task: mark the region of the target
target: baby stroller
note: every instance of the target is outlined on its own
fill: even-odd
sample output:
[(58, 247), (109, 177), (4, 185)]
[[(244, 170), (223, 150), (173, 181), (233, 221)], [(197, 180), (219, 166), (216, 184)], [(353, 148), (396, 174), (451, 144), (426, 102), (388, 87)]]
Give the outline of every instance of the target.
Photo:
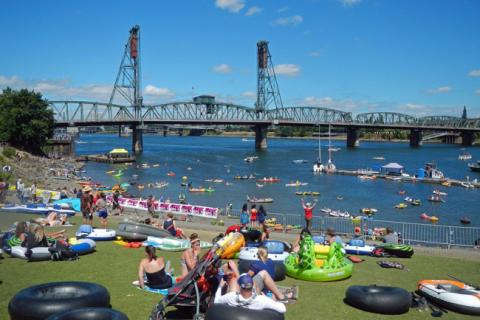
[(166, 312), (167, 306), (172, 306), (192, 314), (193, 312), (192, 320), (203, 320), (205, 311), (213, 301), (214, 295), (219, 283), (219, 279), (217, 277), (218, 269), (221, 263), (220, 255), (216, 254), (219, 247), (215, 246), (205, 254), (195, 268), (190, 271), (182, 280), (180, 283), (176, 284), (160, 302), (154, 306), (149, 318), (151, 320), (161, 320), (168, 319)]

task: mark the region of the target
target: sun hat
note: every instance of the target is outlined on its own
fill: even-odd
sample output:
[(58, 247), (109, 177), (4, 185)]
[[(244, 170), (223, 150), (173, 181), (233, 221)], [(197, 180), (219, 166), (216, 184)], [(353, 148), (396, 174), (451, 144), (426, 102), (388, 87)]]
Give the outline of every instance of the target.
[(83, 190), (84, 192), (88, 192), (92, 191), (92, 188), (90, 186), (86, 186), (86, 188), (85, 186)]
[(251, 276), (245, 273), (241, 275), (240, 276), (237, 282), (242, 289), (252, 289), (253, 287), (253, 280)]

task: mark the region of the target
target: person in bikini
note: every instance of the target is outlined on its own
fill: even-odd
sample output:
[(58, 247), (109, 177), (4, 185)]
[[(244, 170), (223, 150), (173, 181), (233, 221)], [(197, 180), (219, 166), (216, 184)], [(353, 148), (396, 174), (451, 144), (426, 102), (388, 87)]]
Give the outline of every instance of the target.
[(138, 279), (140, 288), (144, 289), (145, 285), (145, 278), (146, 278), (148, 287), (154, 289), (163, 289), (172, 287), (172, 277), (166, 272), (169, 270), (166, 270), (164, 258), (156, 256), (156, 251), (155, 247), (149, 245), (145, 248), (145, 252), (147, 256), (147, 258), (142, 259), (139, 265), (138, 274)]
[(166, 218), (163, 224), (163, 229), (169, 232), (172, 236), (177, 237), (184, 239), (185, 239), (185, 236), (182, 230), (176, 226), (175, 222), (173, 219), (173, 215), (172, 213), (168, 213), (167, 216), (167, 220)]
[(200, 240), (197, 233), (191, 233), (190, 238), (191, 248), (188, 249), (184, 251), (181, 258), (182, 276), (184, 276), (188, 274), (197, 264), (199, 260), (199, 257), (201, 249), (200, 244)]

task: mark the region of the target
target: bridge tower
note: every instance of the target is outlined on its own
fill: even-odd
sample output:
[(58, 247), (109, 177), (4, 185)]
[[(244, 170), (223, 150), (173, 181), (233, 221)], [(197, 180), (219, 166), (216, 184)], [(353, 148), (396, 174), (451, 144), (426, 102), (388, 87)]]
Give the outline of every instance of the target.
[[(268, 47), (268, 41), (261, 41), (257, 42), (257, 99), (255, 107), (257, 118), (261, 120), (266, 110), (282, 108), (283, 104), (280, 93), (279, 87), (277, 82), (271, 57)], [(267, 137), (268, 125), (254, 125), (255, 137), (255, 149), (267, 149)]]
[(134, 152), (138, 153), (143, 151), (143, 129), (142, 108), (143, 100), (141, 92), (140, 79), (140, 27), (136, 25), (130, 29), (129, 39), (126, 44), (123, 56), (116, 79), (112, 93), (110, 97), (109, 104), (112, 104), (117, 94), (131, 105), (134, 109), (135, 123), (131, 124), (132, 132), (132, 148)]

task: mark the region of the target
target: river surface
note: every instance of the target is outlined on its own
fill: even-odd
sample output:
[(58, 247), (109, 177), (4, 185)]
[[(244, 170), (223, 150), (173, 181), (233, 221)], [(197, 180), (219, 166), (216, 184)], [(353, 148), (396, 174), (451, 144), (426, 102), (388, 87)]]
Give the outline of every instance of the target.
[[(132, 185), (128, 190), (131, 194), (144, 197), (152, 194), (158, 199), (169, 199), (176, 203), (180, 193), (185, 194), (189, 203), (224, 208), (227, 203), (232, 203), (234, 211), (240, 210), (247, 196), (274, 198), (274, 203), (264, 205), (267, 211), (276, 213), (303, 214), (299, 197), (295, 191), (319, 191), (318, 204), (313, 213), (318, 216), (322, 207), (345, 210), (356, 216), (363, 207), (373, 207), (378, 209), (375, 219), (411, 222), (428, 223), (418, 217), (423, 213), (439, 217), (439, 224), (460, 225), (460, 218), (467, 215), (472, 221), (471, 226), (480, 227), (480, 190), (420, 183), (398, 182), (380, 179), (363, 181), (356, 176), (328, 175), (313, 175), (312, 166), (318, 155), (318, 140), (282, 139), (269, 139), (267, 151), (254, 151), (254, 140), (234, 137), (191, 137), (144, 135), (144, 151), (133, 166), (88, 162), (85, 168), (94, 181), (109, 185), (128, 182), (134, 174), (138, 175), (138, 182), (145, 184), (143, 191)], [(408, 143), (374, 142), (361, 141), (359, 148), (347, 149), (344, 141), (332, 141), (332, 146), (341, 149), (332, 153), (332, 159), (338, 169), (351, 169), (368, 168), (393, 162), (397, 162), (404, 166), (407, 173), (414, 174), (428, 162), (435, 162), (446, 177), (458, 179), (480, 179), (480, 174), (470, 171), (466, 161), (459, 161), (457, 156), (467, 150), (473, 157), (471, 161), (480, 159), (480, 148), (472, 147), (465, 149), (458, 145), (436, 144), (426, 144), (418, 148), (410, 148)], [(114, 135), (94, 134), (79, 136), (76, 145), (76, 155), (105, 153), (114, 148), (131, 149), (131, 138)], [(282, 180), (277, 183), (267, 183), (261, 188), (256, 186), (255, 180), (235, 180), (233, 176), (254, 174), (259, 178), (274, 176)], [(194, 187), (214, 187), (216, 192), (193, 194), (181, 186), (182, 176), (187, 176)], [(435, 188), (448, 193), (445, 203), (432, 203), (426, 200)], [(421, 199), (422, 205), (417, 207), (411, 206), (401, 210), (393, 208), (406, 197)], [(147, 188), (146, 183), (169, 182), (168, 188)], [(302, 187), (285, 187), (286, 183), (298, 180), (309, 184)], [(124, 168), (124, 175), (118, 178), (105, 172)], [(327, 141), (322, 139), (322, 158), (328, 159)], [(210, 178), (223, 179), (231, 185), (206, 182)], [(244, 157), (256, 155), (259, 159), (251, 163), (245, 163)], [(291, 161), (303, 158), (307, 163), (295, 164)], [(145, 162), (151, 168), (135, 168)], [(386, 157), (384, 161), (371, 159), (380, 156)], [(167, 172), (175, 172), (175, 177), (167, 176)], [(314, 197), (305, 197), (305, 201), (312, 201)], [(406, 195), (398, 194), (405, 189)], [(336, 199), (340, 194), (344, 200)]]

